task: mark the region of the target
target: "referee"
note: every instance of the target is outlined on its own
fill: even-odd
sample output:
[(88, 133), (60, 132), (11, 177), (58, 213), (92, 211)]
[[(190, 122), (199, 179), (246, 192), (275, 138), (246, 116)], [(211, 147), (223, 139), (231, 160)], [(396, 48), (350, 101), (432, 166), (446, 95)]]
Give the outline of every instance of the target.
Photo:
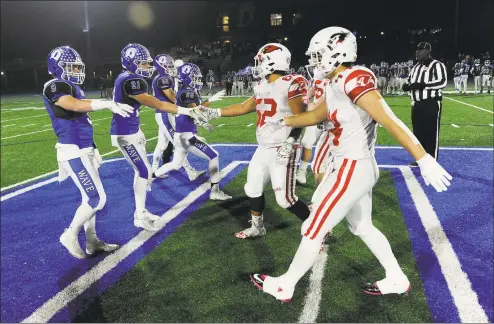
[[(447, 85), (447, 72), (444, 64), (436, 60), (431, 57), (431, 45), (426, 42), (420, 42), (417, 47), (415, 52), (417, 62), (410, 72), (407, 81), (402, 88), (404, 92), (410, 91), (412, 103), (412, 111), (411, 116), (412, 120), (413, 132), (426, 151), (437, 160), (438, 158), (439, 134), (442, 105), (442, 89)], [(416, 162), (412, 162), (410, 166), (418, 166)]]

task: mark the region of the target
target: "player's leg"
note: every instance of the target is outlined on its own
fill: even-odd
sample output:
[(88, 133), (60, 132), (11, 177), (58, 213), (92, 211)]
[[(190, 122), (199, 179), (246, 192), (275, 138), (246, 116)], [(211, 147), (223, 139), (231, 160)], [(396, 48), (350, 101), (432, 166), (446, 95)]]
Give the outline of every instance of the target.
[(251, 218), (251, 227), (239, 232), (235, 233), (235, 237), (243, 239), (253, 237), (262, 236), (266, 234), (266, 230), (264, 226), (263, 217), (263, 213), (265, 205), (265, 198), (262, 190), (269, 179), (269, 170), (267, 162), (269, 158), (267, 155), (268, 149), (260, 145), (256, 150), (249, 164), (247, 174), (247, 181), (244, 186), (244, 190), (250, 202)]
[(305, 132), (301, 141), (302, 151), (302, 155), (299, 168), (298, 167), (296, 179), (300, 184), (305, 184), (306, 182), (307, 169), (310, 163), (312, 156), (312, 148), (316, 143), (320, 137), (323, 131), (321, 125), (312, 126), (306, 127)]
[(372, 224), (371, 213), (372, 215), (372, 193), (371, 191), (363, 197), (351, 208), (346, 217), (350, 231), (361, 238), (367, 246), (376, 257), (385, 270), (385, 279), (364, 285), (363, 289), (365, 293), (375, 295), (394, 293), (404, 293), (411, 287), (408, 279), (401, 269), (388, 241), (381, 231)]
[[(156, 121), (158, 125), (158, 138), (156, 147), (153, 153), (152, 166), (153, 173), (159, 166), (159, 162), (163, 155), (169, 144), (169, 140), (166, 136), (162, 119), (165, 114), (157, 113), (156, 112), (155, 117)], [(168, 163), (164, 161), (163, 161), (163, 163)]]
[(302, 240), (287, 272), (279, 277), (273, 277), (256, 275), (252, 278), (256, 285), (279, 300), (289, 301), (293, 294), (295, 286), (305, 273), (314, 265), (327, 232), (331, 231), (346, 215), (351, 208), (365, 195), (370, 191), (377, 180), (378, 174), (377, 164), (374, 159), (352, 160), (344, 159), (335, 163), (337, 169), (323, 180), (320, 186), (312, 211), (308, 219), (303, 223), (301, 231), (302, 235)]
[(270, 157), (269, 162), (269, 171), (272, 187), (275, 193), (276, 200), (279, 206), (289, 211), (302, 221), (304, 221), (309, 217), (310, 211), (308, 206), (296, 196), (295, 191), (296, 181), (295, 176), (297, 149), (293, 150), (287, 166), (281, 165), (276, 162), (277, 148), (270, 148), (268, 155)]
[(316, 188), (321, 181), (324, 174), (325, 166), (325, 160), (329, 154), (330, 147), (331, 143), (330, 138), (330, 134), (328, 130), (325, 130), (319, 138), (316, 147), (314, 158), (312, 162), (312, 170), (315, 176)]
[(95, 231), (95, 227), (91, 228), (91, 220), (97, 211), (102, 209), (106, 202), (106, 195), (97, 171), (94, 166), (92, 161), (88, 155), (66, 161), (60, 163), (63, 170), (66, 174), (70, 176), (74, 183), (78, 188), (81, 194), (82, 200), (81, 204), (78, 208), (69, 227), (65, 229), (64, 233), (60, 237), (60, 241), (75, 258), (85, 258), (86, 255), (80, 246), (78, 239), (78, 234), (82, 228), (86, 223), (90, 222), (87, 226), (86, 237), (88, 243), (94, 243), (93, 239), (97, 239)]
[(152, 169), (147, 157), (145, 147), (146, 141), (143, 133), (140, 130), (137, 134), (121, 136), (117, 136), (117, 142), (122, 153), (131, 166), (133, 167), (135, 172), (133, 185), (135, 202), (134, 225), (149, 231), (156, 231), (159, 229), (154, 226), (154, 221), (158, 220), (159, 216), (151, 214), (145, 207), (147, 193), (148, 181), (151, 181)]

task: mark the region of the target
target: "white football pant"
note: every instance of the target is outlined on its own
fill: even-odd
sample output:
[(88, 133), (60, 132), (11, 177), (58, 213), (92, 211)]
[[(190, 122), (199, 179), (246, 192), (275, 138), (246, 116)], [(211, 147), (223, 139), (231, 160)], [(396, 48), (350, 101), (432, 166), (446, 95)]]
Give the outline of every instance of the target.
[(462, 75), (460, 78), (460, 92), (462, 87), (463, 87), (463, 92), (466, 92), (467, 90), (468, 75)]
[(279, 206), (286, 209), (296, 203), (299, 200), (295, 193), (296, 175), (296, 162), (298, 149), (294, 149), (290, 158), (288, 166), (284, 166), (276, 163), (277, 147), (269, 147), (260, 145), (256, 150), (249, 164), (247, 176), (247, 182), (244, 187), (246, 195), (250, 198), (255, 198), (259, 197), (263, 194), (263, 190), (266, 183), (271, 179), (271, 184), (276, 196), (276, 200)]
[(481, 77), (480, 75), (478, 76), (474, 76), (474, 92), (476, 93), (480, 92), (481, 86)]
[(331, 145), (330, 134), (329, 130), (324, 130), (319, 138), (317, 143), (313, 161), (311, 167), (314, 174), (325, 173), (327, 168), (330, 161), (330, 151)]

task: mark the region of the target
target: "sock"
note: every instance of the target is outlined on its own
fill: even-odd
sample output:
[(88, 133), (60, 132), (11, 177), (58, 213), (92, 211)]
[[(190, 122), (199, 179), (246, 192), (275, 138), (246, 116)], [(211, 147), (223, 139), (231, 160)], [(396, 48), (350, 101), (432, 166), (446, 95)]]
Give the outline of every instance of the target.
[(72, 234), (77, 235), (85, 223), (92, 217), (95, 212), (93, 208), (86, 202), (83, 202), (78, 208), (70, 225), (68, 230), (72, 232)]
[(92, 243), (96, 243), (98, 240), (98, 238), (96, 234), (96, 212), (89, 220), (84, 223), (84, 227), (86, 239), (86, 242)]
[(137, 176), (135, 177), (134, 186), (134, 191), (135, 201), (136, 211), (137, 213), (141, 213), (145, 211), (145, 206), (147, 190), (147, 184), (148, 180)]
[(163, 164), (169, 163), (171, 160), (172, 154), (173, 156), (173, 151), (174, 147), (172, 143), (170, 142), (169, 142), (167, 147), (166, 148), (163, 152), (162, 156), (162, 160)]
[(262, 227), (264, 226), (263, 219), (263, 215), (259, 216), (256, 216), (251, 214), (252, 219), (252, 223), (257, 227)]
[(405, 276), (396, 259), (392, 251), (389, 243), (385, 236), (378, 230), (375, 226), (371, 225), (371, 228), (363, 234), (359, 235), (360, 237), (376, 257), (380, 263), (384, 268), (386, 273), (386, 277)]
[(286, 209), (289, 211), (299, 218), (300, 220), (304, 221), (308, 218), (310, 214), (310, 209), (303, 201), (299, 200), (296, 203)]
[(211, 191), (216, 192), (220, 191), (219, 190), (219, 184), (217, 183), (211, 183)]
[(283, 284), (289, 287), (295, 287), (298, 282), (311, 268), (314, 264), (319, 254), (322, 242), (320, 239), (316, 239), (312, 240), (302, 235), (302, 239), (298, 249), (293, 259), (287, 272), (283, 275), (280, 278)]
[(190, 164), (187, 158), (185, 158), (183, 163), (183, 167), (185, 170), (188, 176), (192, 173), (197, 172)]
[(310, 164), (310, 162), (306, 162), (302, 160), (301, 160), (300, 164), (299, 169), (300, 170), (306, 171), (308, 167)]
[(153, 153), (152, 164), (152, 169), (156, 169), (159, 167), (159, 163), (161, 156), (162, 155), (164, 151), (159, 148), (159, 146), (158, 144)]

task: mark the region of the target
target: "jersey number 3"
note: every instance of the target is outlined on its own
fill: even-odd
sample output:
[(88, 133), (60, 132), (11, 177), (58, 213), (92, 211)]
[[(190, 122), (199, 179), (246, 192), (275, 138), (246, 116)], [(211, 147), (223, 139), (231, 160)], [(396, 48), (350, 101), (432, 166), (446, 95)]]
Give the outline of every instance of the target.
[(261, 127), (266, 123), (265, 120), (266, 117), (272, 117), (276, 114), (277, 104), (274, 99), (268, 98), (263, 98), (261, 99), (256, 99), (256, 106), (258, 106), (262, 104), (265, 106), (269, 106), (269, 109), (265, 109), (261, 111), (260, 108), (256, 110), (258, 116), (257, 127)]

